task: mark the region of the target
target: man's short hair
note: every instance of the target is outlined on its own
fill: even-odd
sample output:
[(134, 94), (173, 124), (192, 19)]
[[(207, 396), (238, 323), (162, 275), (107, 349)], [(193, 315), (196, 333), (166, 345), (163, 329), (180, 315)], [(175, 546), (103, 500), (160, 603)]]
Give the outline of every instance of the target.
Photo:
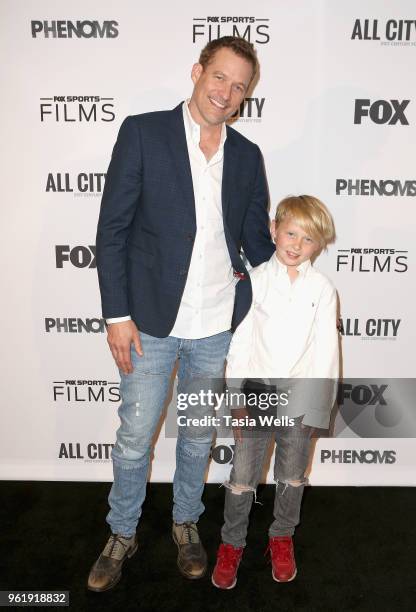
[(201, 51), (199, 59), (199, 63), (205, 68), (212, 60), (217, 51), (222, 48), (227, 48), (233, 51), (237, 55), (251, 63), (253, 70), (253, 79), (256, 74), (259, 66), (256, 52), (253, 44), (241, 37), (231, 36), (223, 36), (223, 37), (210, 41)]
[(291, 219), (297, 224), (315, 240), (319, 242), (321, 248), (325, 248), (330, 243), (334, 242), (336, 237), (334, 223), (331, 215), (327, 208), (318, 198), (308, 195), (302, 195), (298, 196), (290, 196), (284, 199), (278, 204), (275, 217), (275, 222), (277, 226), (286, 219)]

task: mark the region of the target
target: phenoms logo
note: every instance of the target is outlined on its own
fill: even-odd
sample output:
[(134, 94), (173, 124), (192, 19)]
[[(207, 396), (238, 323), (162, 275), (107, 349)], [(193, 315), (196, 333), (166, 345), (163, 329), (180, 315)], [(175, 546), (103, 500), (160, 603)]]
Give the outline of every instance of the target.
[(114, 20), (107, 20), (100, 22), (97, 20), (79, 20), (75, 21), (61, 20), (31, 20), (31, 30), (32, 38), (36, 38), (40, 37), (47, 38), (116, 38), (119, 34), (118, 27), (118, 22)]
[(75, 317), (66, 317), (60, 318), (46, 317), (44, 320), (45, 331), (48, 333), (105, 333), (105, 320), (102, 318), (86, 318), (86, 319)]
[(396, 461), (396, 451), (392, 450), (363, 450), (347, 449), (337, 450), (321, 449), (320, 456), (320, 462), (336, 464), (342, 463), (353, 464), (358, 463), (363, 464), (394, 464)]
[(389, 272), (402, 273), (408, 271), (407, 255), (408, 251), (385, 248), (352, 248), (348, 249), (338, 249), (336, 261), (336, 271), (355, 272), (362, 273), (377, 272), (391, 273)]
[(60, 172), (57, 173), (49, 172), (47, 176), (45, 189), (46, 193), (73, 193), (74, 197), (100, 196), (103, 190), (106, 176), (106, 173), (82, 172), (72, 176), (69, 172), (62, 173)]
[(54, 381), (52, 387), (53, 400), (58, 403), (79, 402), (99, 403), (110, 402), (119, 402), (120, 398), (119, 383), (99, 380), (67, 380), (61, 381)]
[(407, 46), (416, 45), (416, 20), (412, 19), (389, 19), (385, 21), (377, 19), (356, 19), (352, 29), (351, 40), (370, 41), (378, 41), (383, 45)]
[[(348, 449), (337, 450), (321, 449), (320, 454), (320, 462), (337, 464), (341, 463), (380, 464), (392, 464), (396, 462), (396, 451), (392, 450), (362, 450)], [(211, 454), (212, 460), (219, 465), (231, 464), (234, 454), (235, 444), (229, 445), (219, 445), (213, 448)]]
[(259, 18), (252, 16), (210, 16), (206, 17), (194, 17), (192, 27), (192, 43), (205, 43), (223, 36), (234, 36), (243, 38), (255, 44), (266, 44), (270, 41), (269, 18)]
[(86, 123), (103, 122), (113, 122), (115, 118), (114, 105), (112, 97), (103, 97), (96, 95), (78, 95), (74, 96), (56, 95), (52, 97), (44, 97), (40, 98), (40, 117), (41, 123), (57, 122), (60, 123), (71, 123), (73, 122)]
[(416, 180), (383, 179), (379, 180), (371, 179), (354, 179), (338, 178), (336, 181), (336, 187), (335, 189), (336, 195), (359, 196), (387, 196), (416, 197)]
[(401, 323), (401, 319), (392, 319), (370, 318), (362, 322), (359, 318), (342, 318), (340, 320), (340, 325), (339, 329), (342, 336), (361, 337), (362, 340), (396, 340), (398, 335), (399, 328)]

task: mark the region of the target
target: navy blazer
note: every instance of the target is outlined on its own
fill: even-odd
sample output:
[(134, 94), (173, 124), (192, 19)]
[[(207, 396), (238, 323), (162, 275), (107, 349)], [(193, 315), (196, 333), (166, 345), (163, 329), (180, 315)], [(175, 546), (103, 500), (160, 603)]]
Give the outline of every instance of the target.
[[(122, 123), (108, 170), (101, 205), (96, 238), (96, 255), (103, 314), (105, 319), (130, 315), (140, 330), (156, 337), (167, 337), (175, 323), (186, 281), (197, 229), (192, 178), (184, 126), (182, 104), (172, 110), (129, 116)], [(271, 258), (274, 249), (269, 230), (269, 219), (267, 210), (268, 194), (262, 158), (259, 147), (228, 126), (224, 149), (222, 192), (222, 203), (225, 239), (234, 271), (245, 277), (237, 284), (232, 326), (233, 330), (240, 323), (249, 310), (252, 298), (251, 283), (240, 254), (241, 247), (253, 267)]]

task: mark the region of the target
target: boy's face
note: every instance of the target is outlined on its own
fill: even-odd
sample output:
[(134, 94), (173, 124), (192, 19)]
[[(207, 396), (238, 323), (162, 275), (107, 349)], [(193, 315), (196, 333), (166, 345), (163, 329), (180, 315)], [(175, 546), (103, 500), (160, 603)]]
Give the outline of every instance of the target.
[(305, 261), (311, 258), (320, 248), (319, 242), (306, 233), (291, 217), (284, 219), (277, 227), (275, 221), (272, 221), (271, 230), (272, 236), (276, 244), (276, 255), (279, 261), (290, 268), (295, 268)]

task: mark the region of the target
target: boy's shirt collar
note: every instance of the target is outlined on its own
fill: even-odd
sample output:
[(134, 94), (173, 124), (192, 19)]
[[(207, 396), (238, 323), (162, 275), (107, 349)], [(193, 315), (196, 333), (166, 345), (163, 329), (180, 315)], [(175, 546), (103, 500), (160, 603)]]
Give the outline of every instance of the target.
[[(271, 257), (272, 266), (276, 275), (283, 274), (288, 274), (287, 266), (281, 263), (278, 259), (275, 253)], [(311, 261), (308, 259), (298, 266), (296, 268), (299, 273), (299, 276), (304, 277), (311, 266)]]

